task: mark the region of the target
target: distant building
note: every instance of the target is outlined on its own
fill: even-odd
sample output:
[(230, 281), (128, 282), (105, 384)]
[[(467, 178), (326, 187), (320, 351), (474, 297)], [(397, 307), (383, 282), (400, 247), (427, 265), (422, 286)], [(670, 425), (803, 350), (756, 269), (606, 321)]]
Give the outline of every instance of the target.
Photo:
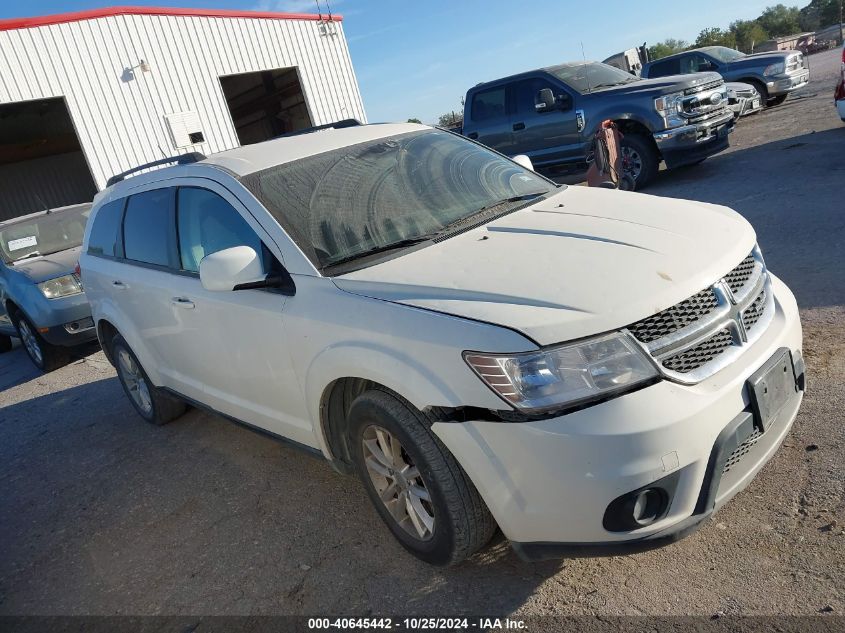
[(208, 154), (259, 141), (307, 127), (352, 118), (367, 121), (339, 16), (135, 7), (116, 7), (41, 17), (0, 20), (0, 220), (44, 208), (89, 201), (114, 173), (166, 156), (195, 151)]

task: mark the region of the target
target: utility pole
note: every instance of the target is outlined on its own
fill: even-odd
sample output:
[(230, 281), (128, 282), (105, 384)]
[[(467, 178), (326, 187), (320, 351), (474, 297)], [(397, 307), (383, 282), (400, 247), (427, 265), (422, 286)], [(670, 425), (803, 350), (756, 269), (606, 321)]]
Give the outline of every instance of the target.
[(843, 38), (843, 0), (839, 0), (839, 41), (841, 46), (845, 42), (845, 38)]

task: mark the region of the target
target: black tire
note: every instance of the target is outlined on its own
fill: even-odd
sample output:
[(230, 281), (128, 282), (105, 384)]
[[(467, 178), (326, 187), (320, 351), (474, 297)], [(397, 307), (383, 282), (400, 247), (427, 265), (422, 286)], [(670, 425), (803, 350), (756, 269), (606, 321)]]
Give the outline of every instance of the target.
[(12, 316), (13, 321), (24, 349), (32, 362), (39, 369), (46, 373), (51, 372), (68, 364), (72, 360), (68, 348), (54, 345), (46, 341), (29, 319), (18, 310)]
[[(185, 403), (152, 384), (149, 378), (134, 353), (121, 335), (117, 334), (113, 337), (111, 345), (111, 355), (114, 362), (118, 377), (126, 395), (136, 412), (147, 422), (154, 425), (162, 425), (172, 421), (182, 415), (187, 407)], [(131, 365), (122, 361), (124, 353), (129, 357), (137, 370), (138, 377), (144, 382), (143, 386), (138, 382), (133, 383), (130, 369)], [(146, 389), (147, 398), (138, 395)], [(142, 403), (148, 400), (149, 404), (148, 408), (144, 407)]]
[(767, 105), (770, 107), (781, 105), (787, 98), (789, 94), (783, 94), (773, 97), (767, 101)]
[(10, 336), (0, 334), (0, 353), (4, 353), (10, 351), (12, 348), (12, 341)]
[[(642, 135), (634, 133), (625, 134), (621, 142), (621, 147), (623, 166), (623, 170), (634, 182), (635, 189), (640, 190), (656, 176), (659, 168), (659, 156), (653, 140)], [(629, 162), (632, 156), (638, 156), (638, 173), (636, 169), (637, 165)]]
[(760, 101), (763, 106), (767, 105), (769, 100), (768, 91), (766, 87), (762, 82), (755, 80), (749, 80), (745, 82), (753, 86), (757, 92), (760, 98)]
[[(454, 565), (464, 560), (489, 542), (497, 528), (495, 521), (469, 478), (448, 450), (431, 431), (432, 420), (394, 394), (379, 390), (371, 390), (359, 396), (351, 405), (348, 420), (352, 454), (358, 474), (373, 504), (392, 533), (407, 550), (420, 559), (434, 565)], [(366, 431), (377, 426), (387, 431), (401, 443), (402, 454), (418, 471), (425, 489), (430, 496), (427, 507), (432, 510), (434, 521), (432, 533), (426, 540), (410, 534), (391, 514), (378, 492), (366, 466), (363, 441)]]

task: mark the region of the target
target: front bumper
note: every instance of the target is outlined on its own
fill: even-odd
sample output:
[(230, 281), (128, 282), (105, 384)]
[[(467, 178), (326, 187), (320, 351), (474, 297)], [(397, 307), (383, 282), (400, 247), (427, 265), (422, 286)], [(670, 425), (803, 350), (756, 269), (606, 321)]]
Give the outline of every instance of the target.
[[(522, 556), (532, 559), (575, 553), (592, 555), (649, 549), (674, 541), (693, 531), (700, 522), (748, 484), (778, 448), (796, 416), (803, 394), (799, 391), (782, 409), (777, 419), (724, 475), (714, 455), (730, 454), (746, 437), (752, 404), (745, 381), (781, 348), (789, 349), (794, 359), (801, 359), (801, 329), (795, 298), (785, 285), (772, 276), (776, 312), (766, 332), (738, 360), (701, 383), (689, 387), (666, 381), (559, 418), (525, 423), (488, 422), (436, 423), (432, 428), (469, 474), (502, 530)], [(649, 526), (622, 532), (606, 530), (603, 521), (608, 506), (619, 497), (677, 472), (676, 481), (667, 513)]]
[(787, 94), (804, 86), (808, 83), (809, 77), (809, 68), (792, 74), (777, 75), (767, 79), (766, 86), (768, 93), (770, 97)]
[(25, 311), (30, 320), (35, 326), (46, 341), (54, 345), (70, 347), (87, 343), (97, 338), (89, 304), (84, 293), (73, 295), (56, 299), (40, 299), (36, 302), (30, 302)]
[(734, 123), (734, 115), (732, 111), (726, 108), (724, 113), (719, 116), (709, 120), (665, 130), (660, 132), (654, 133), (653, 137), (662, 157), (668, 168), (672, 168), (696, 162), (727, 149), (729, 145), (728, 135), (732, 132)]

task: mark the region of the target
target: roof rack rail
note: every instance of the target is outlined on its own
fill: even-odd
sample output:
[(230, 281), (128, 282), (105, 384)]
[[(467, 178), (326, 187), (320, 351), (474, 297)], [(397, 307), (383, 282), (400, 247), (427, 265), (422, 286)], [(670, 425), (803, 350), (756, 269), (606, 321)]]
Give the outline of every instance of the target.
[(360, 121), (354, 118), (350, 118), (326, 124), (306, 128), (279, 135), (272, 139), (291, 137), (327, 129), (339, 129), (363, 125)]
[(162, 165), (171, 164), (176, 164), (180, 165), (194, 163), (206, 158), (205, 155), (199, 152), (191, 152), (161, 159), (137, 166), (121, 173), (115, 175), (108, 179), (106, 186), (109, 187), (124, 180), (128, 176), (146, 169)]

